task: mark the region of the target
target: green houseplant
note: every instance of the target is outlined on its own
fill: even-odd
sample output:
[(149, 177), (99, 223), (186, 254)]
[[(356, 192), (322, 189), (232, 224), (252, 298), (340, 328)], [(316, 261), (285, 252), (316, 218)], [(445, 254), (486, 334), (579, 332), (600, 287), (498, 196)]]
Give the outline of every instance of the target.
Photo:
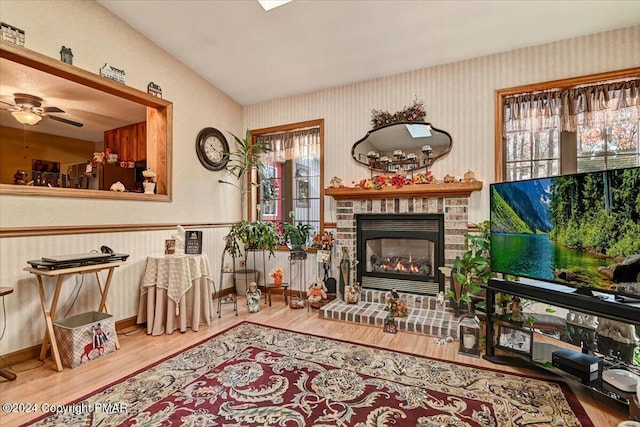
[[(275, 226), (271, 222), (257, 221), (248, 221), (244, 220), (239, 223), (232, 226), (227, 237), (228, 241), (225, 249), (234, 257), (242, 257), (244, 250), (268, 250), (270, 255), (274, 255), (274, 250), (279, 241), (279, 235)], [(242, 249), (239, 245), (242, 244)]]
[(311, 224), (299, 222), (298, 224), (295, 224), (295, 216), (293, 212), (289, 212), (289, 216), (292, 222), (284, 222), (282, 226), (282, 233), (289, 247), (294, 250), (301, 250), (307, 243), (313, 228)]
[(477, 225), (478, 232), (465, 234), (466, 244), (467, 249), (461, 257), (457, 257), (453, 264), (451, 288), (447, 290), (447, 294), (450, 298), (454, 307), (454, 310), (458, 313), (463, 302), (471, 306), (473, 301), (472, 297), (481, 293), (482, 288), (481, 284), (486, 284), (490, 278), (495, 277), (495, 274), (491, 271), (490, 256), (490, 221), (483, 221)]
[(245, 138), (243, 139), (231, 133), (236, 143), (236, 150), (224, 154), (228, 156), (228, 161), (225, 168), (228, 174), (236, 178), (238, 183), (220, 179), (220, 183), (231, 185), (239, 189), (240, 193), (241, 213), (244, 219), (246, 212), (245, 207), (249, 190), (251, 186), (257, 186), (259, 182), (251, 180), (251, 172), (256, 171), (260, 180), (264, 179), (263, 174), (264, 164), (261, 159), (261, 154), (268, 153), (271, 149), (268, 143), (258, 141), (252, 142), (251, 137), (251, 132), (247, 130)]

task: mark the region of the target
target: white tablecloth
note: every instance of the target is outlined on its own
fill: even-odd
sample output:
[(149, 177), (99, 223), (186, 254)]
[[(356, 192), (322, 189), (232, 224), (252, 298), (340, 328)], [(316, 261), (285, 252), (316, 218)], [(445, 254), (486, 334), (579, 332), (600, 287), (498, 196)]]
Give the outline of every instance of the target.
[(177, 329), (184, 333), (188, 327), (197, 332), (200, 325), (210, 325), (214, 314), (214, 306), (213, 301), (214, 287), (210, 272), (209, 261), (205, 253), (200, 255), (171, 255), (149, 256), (144, 276), (140, 288), (140, 297), (137, 324), (147, 322), (147, 333), (153, 335), (170, 334)]

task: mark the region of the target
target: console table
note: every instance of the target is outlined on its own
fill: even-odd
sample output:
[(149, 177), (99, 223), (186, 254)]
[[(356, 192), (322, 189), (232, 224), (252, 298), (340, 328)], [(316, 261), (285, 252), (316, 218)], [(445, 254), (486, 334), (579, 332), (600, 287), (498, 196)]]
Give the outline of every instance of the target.
[[(55, 362), (57, 371), (62, 371), (63, 369), (57, 342), (54, 334), (53, 321), (55, 317), (59, 298), (65, 277), (75, 274), (88, 274), (95, 273), (98, 287), (101, 297), (97, 311), (111, 314), (107, 301), (108, 294), (112, 277), (115, 269), (125, 263), (122, 261), (51, 270), (28, 267), (22, 269), (36, 276), (41, 304), (45, 321), (46, 327), (40, 354), (40, 360), (45, 360), (47, 351), (50, 343), (51, 348), (51, 352)], [(43, 277), (56, 277), (56, 283), (52, 300), (50, 306), (47, 308), (47, 301), (45, 293)], [(107, 270), (107, 277), (103, 285), (100, 274), (103, 270)], [(119, 350), (120, 346), (117, 335), (118, 334), (114, 334), (115, 347)]]

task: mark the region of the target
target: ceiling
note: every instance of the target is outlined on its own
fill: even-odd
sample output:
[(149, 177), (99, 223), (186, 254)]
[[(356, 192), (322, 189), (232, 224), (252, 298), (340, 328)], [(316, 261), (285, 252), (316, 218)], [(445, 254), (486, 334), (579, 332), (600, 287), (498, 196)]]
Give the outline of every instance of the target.
[(636, 0), (504, 0), (498, 1), (476, 0), (296, 0), (267, 12), (254, 0), (97, 0), (101, 4), (242, 105), (250, 105), (270, 100), (428, 67), (633, 25), (640, 23), (640, 3)]

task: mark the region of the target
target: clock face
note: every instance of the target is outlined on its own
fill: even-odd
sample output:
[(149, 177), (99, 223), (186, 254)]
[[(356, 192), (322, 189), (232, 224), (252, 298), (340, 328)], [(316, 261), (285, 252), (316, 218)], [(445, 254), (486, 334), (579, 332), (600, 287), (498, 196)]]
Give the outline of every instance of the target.
[(223, 169), (228, 161), (228, 154), (229, 148), (226, 139), (222, 133), (216, 129), (212, 128), (204, 128), (198, 135), (196, 142), (196, 151), (199, 159), (203, 166), (210, 170), (219, 170)]

